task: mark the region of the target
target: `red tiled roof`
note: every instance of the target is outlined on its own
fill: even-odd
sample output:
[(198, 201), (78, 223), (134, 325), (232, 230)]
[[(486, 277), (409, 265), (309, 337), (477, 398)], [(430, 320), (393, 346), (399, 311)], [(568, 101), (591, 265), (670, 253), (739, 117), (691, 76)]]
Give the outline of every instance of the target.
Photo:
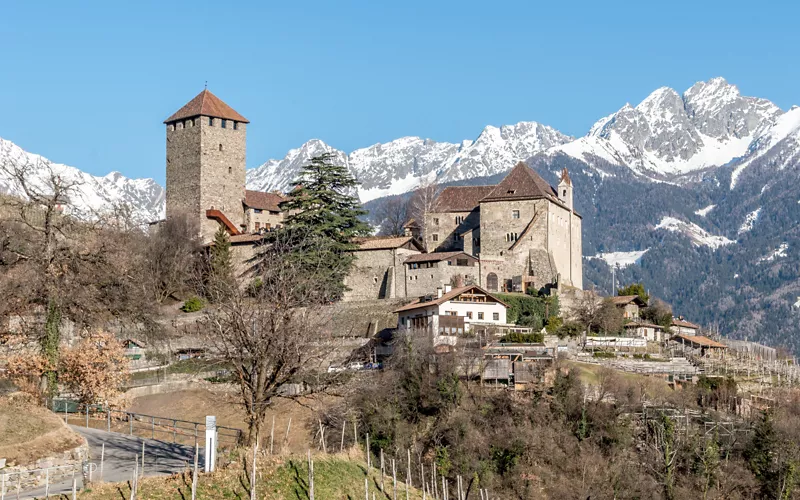
[(280, 212), (281, 210), (279, 206), (280, 203), (286, 200), (286, 198), (280, 194), (271, 192), (265, 192), (246, 190), (244, 203), (247, 207), (275, 212)]
[(442, 297), (429, 301), (422, 302), (418, 299), (393, 311), (396, 313), (434, 305), (438, 305), (453, 299), (465, 292), (472, 289), (477, 290), (501, 304), (508, 307), (508, 305), (487, 291), (476, 285), (469, 285), (467, 286), (453, 289), (449, 292), (442, 295)]
[(659, 325), (645, 322), (632, 322), (624, 325), (624, 329), (625, 328), (648, 327), (658, 329), (662, 329), (664, 328)]
[(188, 118), (199, 116), (206, 116), (231, 120), (244, 123), (249, 123), (249, 121), (209, 91), (205, 89), (171, 116), (163, 122), (168, 123)]
[(728, 348), (725, 345), (703, 336), (675, 335), (673, 339), (677, 338), (681, 339), (686, 342), (704, 347), (721, 348)]
[(478, 261), (476, 258), (462, 251), (453, 251), (451, 252), (436, 252), (413, 255), (406, 259), (404, 263), (417, 262), (423, 262), (442, 261), (447, 260), (455, 256), (463, 255), (474, 261)]
[(496, 187), (494, 186), (450, 186), (443, 189), (436, 199), (433, 207), (432, 212), (469, 212), (479, 205), (480, 201)]
[(544, 198), (561, 203), (557, 197), (557, 191), (538, 174), (523, 162), (519, 162), (509, 173), (482, 201), (499, 201), (538, 198)]
[(694, 329), (700, 329), (700, 326), (684, 320), (678, 319), (673, 319), (672, 324), (674, 326), (675, 326)]

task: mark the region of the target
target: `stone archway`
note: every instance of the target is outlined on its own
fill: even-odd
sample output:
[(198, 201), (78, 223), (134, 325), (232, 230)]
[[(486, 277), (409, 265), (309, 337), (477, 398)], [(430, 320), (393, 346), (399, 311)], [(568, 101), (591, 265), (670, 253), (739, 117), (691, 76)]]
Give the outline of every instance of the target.
[(494, 273), (489, 273), (487, 276), (487, 289), (492, 292), (496, 292), (498, 289), (498, 276)]

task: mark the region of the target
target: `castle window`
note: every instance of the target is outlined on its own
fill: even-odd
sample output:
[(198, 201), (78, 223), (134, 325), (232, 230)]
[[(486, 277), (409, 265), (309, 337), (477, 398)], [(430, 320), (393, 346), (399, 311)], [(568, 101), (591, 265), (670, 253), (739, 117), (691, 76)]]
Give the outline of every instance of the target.
[(254, 213), (256, 214), (260, 214), (264, 211), (261, 209), (254, 209)]
[(516, 190), (512, 189), (509, 189), (506, 193), (512, 195), (515, 194)]
[(432, 234), (432, 241), (434, 242), (438, 242), (438, 234)]
[(376, 284), (378, 283), (378, 279), (377, 277), (373, 277), (373, 281), (375, 285)]
[(563, 191), (563, 196), (566, 197), (567, 195), (567, 191), (565, 188)]
[(227, 128), (227, 120), (223, 119), (221, 119), (221, 128)]
[(512, 219), (519, 219), (520, 217), (520, 211), (518, 210), (513, 210), (512, 213)]
[(464, 217), (462, 216), (456, 216), (455, 220), (456, 224), (460, 224), (464, 221)]
[(209, 126), (214, 126), (214, 119), (213, 117), (209, 117)]
[(234, 130), (238, 130), (238, 127), (239, 123), (235, 121), (233, 123), (233, 128)]
[(437, 218), (433, 218), (433, 224), (435, 225), (439, 225), (439, 219)]
[(175, 129), (175, 125), (173, 124), (169, 124), (168, 126), (168, 130), (170, 131), (174, 131)]
[(232, 167), (228, 167), (228, 173), (231, 174), (232, 172)]
[(506, 237), (506, 242), (512, 242), (517, 241), (518, 237), (518, 234), (516, 233), (506, 233), (505, 239)]

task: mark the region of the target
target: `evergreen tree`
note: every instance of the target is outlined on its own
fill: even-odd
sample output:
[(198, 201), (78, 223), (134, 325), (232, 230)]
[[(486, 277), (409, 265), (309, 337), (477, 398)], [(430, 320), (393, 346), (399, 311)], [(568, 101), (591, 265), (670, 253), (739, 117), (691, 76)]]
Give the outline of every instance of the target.
[(634, 283), (619, 289), (618, 288), (617, 296), (625, 296), (636, 295), (640, 297), (646, 304), (649, 300), (649, 295), (646, 290), (643, 283), (639, 282), (640, 283)]
[(303, 167), (288, 200), (281, 204), (281, 209), (289, 214), (284, 223), (284, 228), (272, 235), (272, 240), (290, 241), (293, 248), (289, 256), (317, 277), (320, 291), (319, 298), (324, 301), (339, 300), (346, 289), (344, 281), (354, 261), (355, 238), (369, 235), (371, 231), (368, 225), (359, 218), (368, 212), (362, 209), (357, 198), (351, 194), (358, 184), (345, 167), (335, 164), (333, 154), (326, 153), (310, 160), (309, 164)]
[(210, 272), (208, 278), (208, 288), (209, 298), (213, 301), (219, 298), (219, 296), (229, 290), (231, 286), (235, 286), (234, 270), (230, 239), (227, 232), (221, 224), (214, 236), (214, 243), (210, 251)]

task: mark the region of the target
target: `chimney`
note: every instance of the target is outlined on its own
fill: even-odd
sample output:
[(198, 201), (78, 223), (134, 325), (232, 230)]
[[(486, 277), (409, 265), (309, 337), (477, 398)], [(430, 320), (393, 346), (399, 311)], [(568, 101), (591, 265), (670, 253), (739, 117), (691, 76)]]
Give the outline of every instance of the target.
[(437, 298), (441, 298), (443, 294), (443, 291), (441, 287), (437, 287)]
[(452, 288), (453, 287), (449, 284), (445, 284), (444, 287), (444, 293), (448, 293), (451, 292)]

